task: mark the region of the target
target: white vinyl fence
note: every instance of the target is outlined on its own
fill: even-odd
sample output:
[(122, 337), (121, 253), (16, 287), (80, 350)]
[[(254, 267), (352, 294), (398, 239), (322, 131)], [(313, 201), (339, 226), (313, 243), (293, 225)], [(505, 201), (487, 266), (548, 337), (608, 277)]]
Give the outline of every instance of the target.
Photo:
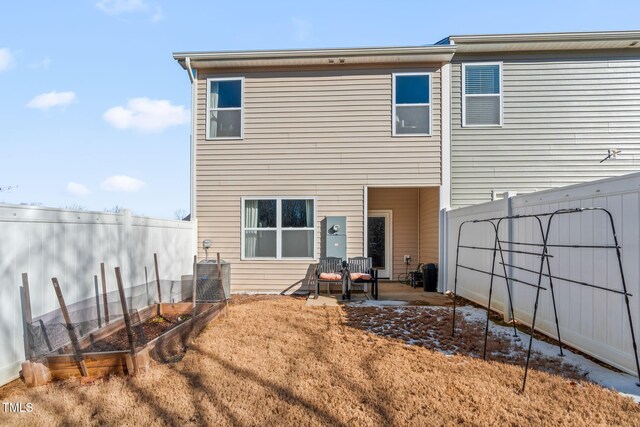
[[(611, 211), (622, 254), (622, 264), (630, 299), (632, 322), (638, 339), (640, 327), (640, 173), (517, 196), (506, 194), (502, 200), (448, 211), (445, 216), (445, 253), (443, 270), (446, 289), (453, 290), (456, 270), (456, 252), (459, 226), (464, 221), (516, 215), (540, 214), (570, 208), (601, 207)], [(636, 373), (636, 369), (627, 311), (623, 295), (561, 280), (553, 279), (561, 337), (567, 344), (629, 373)], [(551, 275), (622, 291), (621, 277), (615, 249), (549, 247)], [(551, 222), (548, 245), (613, 245), (612, 231), (607, 215), (599, 210), (580, 213), (556, 216)], [(459, 267), (457, 290), (459, 295), (486, 306), (490, 279), (489, 275)], [(500, 229), (500, 240), (511, 242), (543, 243), (539, 226), (534, 218), (504, 221)], [(524, 282), (537, 284), (538, 275), (521, 269), (539, 271), (541, 257), (507, 252), (504, 262), (521, 268), (507, 268), (507, 276)], [(513, 281), (511, 285), (515, 318), (529, 325), (533, 314), (536, 288)], [(493, 247), (495, 234), (490, 223), (466, 223), (461, 234), (460, 246)], [(548, 289), (541, 292), (536, 329), (555, 338), (556, 328), (548, 277), (543, 277), (540, 285)], [(491, 271), (492, 251), (466, 248), (460, 248), (458, 264), (484, 271)], [(508, 315), (509, 308), (505, 280), (495, 277), (492, 306)], [(503, 249), (534, 252), (543, 250), (538, 246), (528, 246), (509, 243), (502, 245)], [(493, 267), (498, 274), (504, 275), (504, 268), (499, 253)], [(548, 217), (541, 217), (545, 230)]]
[(181, 276), (191, 272), (194, 250), (194, 223), (184, 221), (157, 219), (134, 216), (126, 210), (121, 213), (88, 212), (25, 206), (0, 205), (0, 385), (18, 377), (20, 363), (24, 361), (23, 306), (21, 300), (22, 272), (29, 275), (32, 312), (34, 318), (59, 308), (51, 282), (52, 277), (58, 277), (67, 304), (95, 296), (94, 275), (100, 275), (100, 263), (105, 262), (108, 292), (118, 289), (114, 277), (114, 267), (121, 267), (125, 287), (145, 283), (144, 266), (148, 269), (150, 281), (155, 279), (153, 253), (158, 253), (160, 275), (162, 279), (180, 280)]

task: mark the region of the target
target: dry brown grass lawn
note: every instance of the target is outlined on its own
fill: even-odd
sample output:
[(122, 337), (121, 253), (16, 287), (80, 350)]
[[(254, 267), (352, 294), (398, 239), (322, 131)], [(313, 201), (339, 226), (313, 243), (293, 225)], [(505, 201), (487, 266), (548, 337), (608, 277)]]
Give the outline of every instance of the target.
[(462, 356), (449, 357), (423, 347), (408, 346), (401, 341), (373, 335), (348, 325), (344, 309), (332, 307), (304, 308), (304, 300), (285, 297), (253, 298), (231, 305), (230, 318), (222, 318), (203, 332), (180, 362), (170, 365), (156, 365), (152, 371), (133, 379), (118, 378), (82, 386), (75, 383), (57, 384), (30, 390), (16, 384), (0, 393), (2, 402), (32, 402), (35, 410), (30, 414), (0, 414), (0, 424), (23, 425), (228, 425), (452, 425), (640, 425), (640, 406), (614, 393), (588, 383), (573, 385), (567, 379), (536, 371), (531, 372), (526, 394), (518, 394), (522, 373), (521, 367)]

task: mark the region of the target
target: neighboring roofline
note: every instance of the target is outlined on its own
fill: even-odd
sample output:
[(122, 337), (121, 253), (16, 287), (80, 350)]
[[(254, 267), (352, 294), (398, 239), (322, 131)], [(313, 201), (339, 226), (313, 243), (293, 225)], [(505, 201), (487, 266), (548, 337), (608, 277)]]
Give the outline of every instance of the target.
[(572, 32), (505, 34), (469, 35), (453, 35), (439, 41), (437, 45), (448, 45), (457, 47), (456, 56), (467, 54), (516, 53), (535, 52), (546, 52), (559, 51), (574, 52), (592, 50), (623, 50), (640, 48), (640, 31), (601, 31), (597, 32)]
[(452, 35), (444, 38), (433, 45), (413, 46), (343, 48), (233, 51), (193, 52), (174, 52), (173, 57), (186, 70), (186, 58), (190, 58), (192, 68), (228, 69), (232, 68), (322, 66), (391, 64), (432, 62), (437, 63), (449, 63), (455, 54), (476, 53), (575, 50), (640, 48), (640, 30), (620, 31), (568, 32), (507, 34), (467, 35)]
[(364, 64), (432, 61), (433, 62), (448, 62), (455, 52), (455, 46), (445, 45), (429, 45), (425, 46), (383, 47), (308, 49), (274, 50), (199, 52), (173, 52), (173, 58), (179, 62), (181, 66), (185, 67), (186, 58), (189, 57), (193, 67), (198, 68), (236, 67), (243, 66), (279, 66), (344, 64)]
[(544, 33), (501, 34), (473, 35), (452, 35), (436, 43), (440, 44), (446, 41), (457, 44), (472, 43), (494, 43), (517, 42), (541, 42), (545, 41), (550, 42), (556, 41), (560, 42), (575, 41), (593, 41), (616, 40), (636, 39), (640, 38), (640, 31), (636, 30), (629, 30), (627, 31), (605, 31), (583, 32), (566, 32)]

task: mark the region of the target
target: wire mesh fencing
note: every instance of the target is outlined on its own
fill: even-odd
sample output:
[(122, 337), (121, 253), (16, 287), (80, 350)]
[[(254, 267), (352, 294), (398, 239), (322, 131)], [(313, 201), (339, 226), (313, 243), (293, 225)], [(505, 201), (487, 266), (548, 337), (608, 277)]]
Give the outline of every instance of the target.
[(220, 269), (218, 272), (218, 264), (214, 261), (203, 261), (197, 264), (197, 268), (196, 301), (201, 302), (211, 302), (224, 301), (230, 297), (230, 264), (223, 261), (220, 264)]
[[(118, 291), (114, 290), (104, 294), (99, 292), (97, 285), (95, 296), (66, 305), (72, 327), (79, 339), (86, 337), (102, 328), (123, 318), (123, 310)], [(31, 356), (40, 357), (70, 344), (69, 330), (60, 308), (35, 318), (27, 324), (27, 331)], [(139, 313), (144, 309), (160, 302), (158, 295), (158, 282), (154, 280), (145, 283), (130, 287), (124, 289), (127, 310), (134, 325), (141, 323)], [(188, 301), (191, 297), (192, 289), (192, 280), (188, 275), (181, 280), (159, 280), (162, 303), (172, 303)], [(142, 344), (148, 341), (138, 327), (136, 342)]]

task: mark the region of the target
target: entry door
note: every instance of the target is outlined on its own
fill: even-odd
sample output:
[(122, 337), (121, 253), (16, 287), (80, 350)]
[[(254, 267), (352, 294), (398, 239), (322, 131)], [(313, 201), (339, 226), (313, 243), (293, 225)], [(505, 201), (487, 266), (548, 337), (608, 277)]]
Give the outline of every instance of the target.
[(392, 245), (391, 223), (392, 217), (391, 211), (369, 211), (368, 216), (368, 256), (372, 258), (373, 265), (378, 271), (378, 277), (387, 279), (392, 277), (392, 255), (391, 251)]

